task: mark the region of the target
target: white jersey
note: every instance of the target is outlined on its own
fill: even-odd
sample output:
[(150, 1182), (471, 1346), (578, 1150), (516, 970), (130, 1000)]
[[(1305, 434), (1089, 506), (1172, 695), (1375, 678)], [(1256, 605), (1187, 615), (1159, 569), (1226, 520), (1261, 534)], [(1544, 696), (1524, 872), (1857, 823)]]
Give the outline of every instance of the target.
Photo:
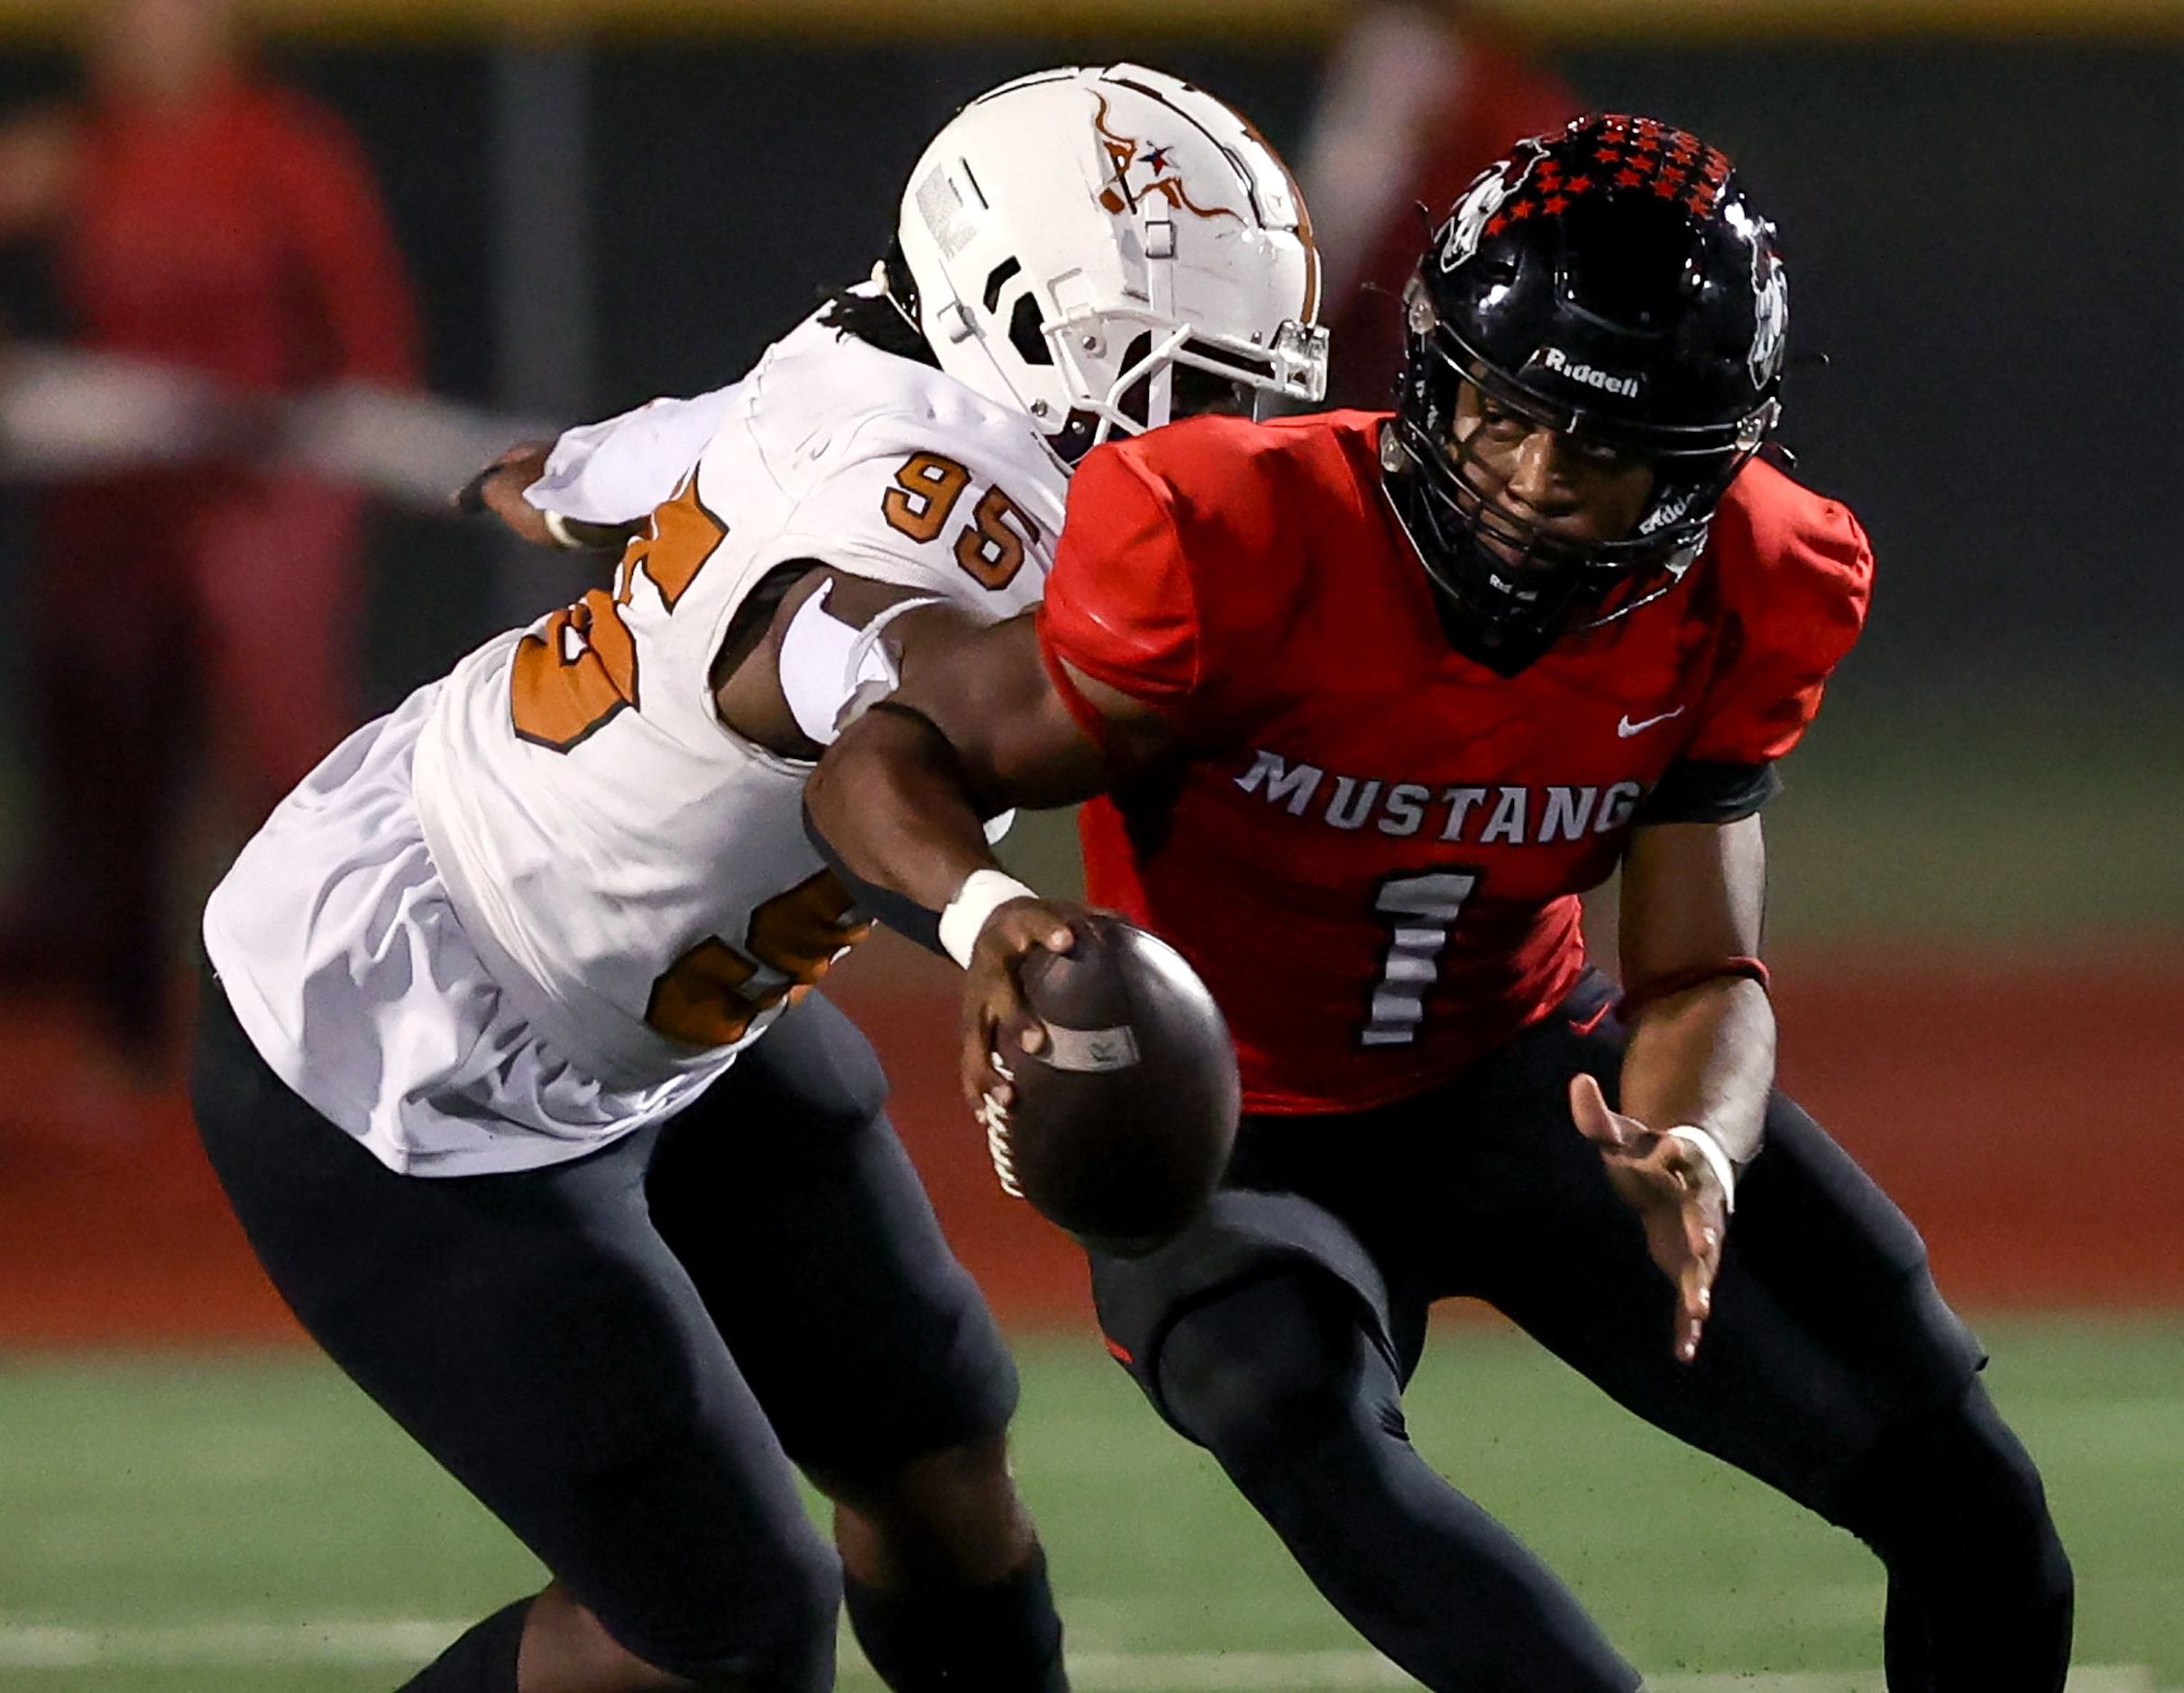
[(942, 597), (997, 620), (1037, 601), (1061, 524), (1067, 478), (1028, 419), (938, 372), (840, 334), (812, 319), (772, 348), (742, 382), (693, 401), (665, 401), (562, 438), (531, 499), (564, 517), (603, 523), (651, 515), (607, 589), (479, 649), (394, 713), (358, 732), (279, 808), (211, 899), (205, 940), (240, 1020), (275, 1072), (393, 1168), (447, 1176), (531, 1167), (581, 1154), (689, 1102), (864, 929), (802, 831), (801, 790), (811, 767), (742, 739), (719, 719), (711, 669), (740, 607), (777, 566), (808, 558)]

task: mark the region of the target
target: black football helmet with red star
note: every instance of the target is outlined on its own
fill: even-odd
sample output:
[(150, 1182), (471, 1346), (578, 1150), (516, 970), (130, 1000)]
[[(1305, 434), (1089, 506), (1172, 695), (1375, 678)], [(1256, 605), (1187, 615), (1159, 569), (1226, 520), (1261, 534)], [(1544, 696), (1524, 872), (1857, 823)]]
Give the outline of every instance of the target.
[[(1459, 651), (1504, 674), (1516, 674), (1565, 635), (1616, 619), (1672, 589), (1699, 554), (1721, 493), (1776, 424), (1787, 320), (1786, 279), (1771, 224), (1752, 207), (1727, 156), (1687, 133), (1650, 119), (1609, 115), (1577, 119), (1564, 133), (1528, 140), (1476, 179), (1434, 235), (1405, 294), (1406, 359), (1381, 454), (1388, 494), (1442, 595), (1445, 625)], [(1629, 536), (1583, 545), (1547, 533), (1482, 495), (1467, 446), (1454, 432), (1458, 395), (1468, 381), (1491, 404), (1565, 433), (1577, 447), (1645, 461), (1655, 471), (1648, 506)]]

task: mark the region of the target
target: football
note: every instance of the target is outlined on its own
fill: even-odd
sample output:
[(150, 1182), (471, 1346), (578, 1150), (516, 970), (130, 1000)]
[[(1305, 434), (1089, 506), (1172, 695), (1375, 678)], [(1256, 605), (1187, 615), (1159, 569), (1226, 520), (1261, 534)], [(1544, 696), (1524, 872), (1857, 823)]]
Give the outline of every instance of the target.
[(1004, 1121), (987, 1120), (992, 1149), (1004, 1180), (1048, 1218), (1089, 1246), (1123, 1256), (1139, 1256), (1171, 1240), (1196, 1216), (1220, 1181), (1234, 1141), (1240, 1110), (1238, 1067), (1225, 1021), (1203, 983), (1172, 947), (1118, 918), (1097, 914), (1074, 923), (1078, 941), (1068, 954), (1037, 953), (1024, 965), (1022, 977), (1030, 1007), (1047, 1032), (1038, 1052), (1024, 1051), (1015, 1028), (1004, 1032), (998, 1056), (1014, 1080), (1014, 1100)]

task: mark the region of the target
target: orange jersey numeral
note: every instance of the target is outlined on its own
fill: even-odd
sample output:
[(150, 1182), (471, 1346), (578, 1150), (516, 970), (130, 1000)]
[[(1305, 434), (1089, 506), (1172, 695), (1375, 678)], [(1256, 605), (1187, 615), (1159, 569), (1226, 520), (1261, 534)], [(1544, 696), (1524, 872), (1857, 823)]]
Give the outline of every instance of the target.
[(912, 455), (895, 473), (895, 485), (883, 495), (882, 511), (890, 526), (913, 541), (922, 545), (937, 538), (971, 479), (968, 470), (957, 462), (936, 453), (920, 453)]
[[(913, 453), (895, 473), (895, 484), (882, 495), (882, 511), (891, 527), (922, 545), (938, 538), (972, 480), (970, 471), (958, 462), (933, 453)], [(1041, 530), (1002, 490), (991, 487), (974, 508), (971, 521), (959, 533), (952, 550), (958, 564), (986, 589), (998, 590), (1007, 586), (1022, 567), (1028, 545), (1039, 541)]]
[(727, 526), (700, 499), (694, 470), (670, 500), (656, 508), (646, 529), (629, 541), (620, 565), (620, 601), (628, 604), (638, 570), (655, 584), (669, 614), (728, 533)]
[(510, 671), (512, 727), (519, 738), (565, 754), (623, 709), (638, 704), (638, 648), (619, 609), (629, 602), (639, 573), (654, 583), (669, 614), (727, 533), (727, 527), (701, 502), (694, 470), (672, 499), (656, 508), (644, 531), (630, 541), (618, 571), (619, 590), (610, 598), (603, 590), (590, 590), (577, 604), (553, 615), (541, 634), (528, 635), (519, 642)]
[(593, 589), (574, 605), (551, 616), (542, 633), (524, 636), (516, 651), (511, 670), (511, 709), (514, 729), (520, 738), (565, 754), (638, 699), (638, 659), (634, 640), (614, 600), (602, 590)]
[(998, 487), (990, 489), (974, 510), (972, 524), (960, 533), (953, 552), (960, 567), (988, 590), (1002, 590), (1015, 577), (1024, 562), (1027, 542), (1035, 543), (1041, 535), (1038, 527)]
[(839, 956), (869, 933), (870, 922), (842, 923), (853, 901), (830, 872), (823, 871), (760, 905), (752, 914), (748, 937), (748, 956), (713, 936), (688, 950), (653, 984), (645, 1021), (672, 1039), (700, 1048), (726, 1046), (742, 1038), (756, 1017), (785, 998), (794, 1001), (821, 977)]

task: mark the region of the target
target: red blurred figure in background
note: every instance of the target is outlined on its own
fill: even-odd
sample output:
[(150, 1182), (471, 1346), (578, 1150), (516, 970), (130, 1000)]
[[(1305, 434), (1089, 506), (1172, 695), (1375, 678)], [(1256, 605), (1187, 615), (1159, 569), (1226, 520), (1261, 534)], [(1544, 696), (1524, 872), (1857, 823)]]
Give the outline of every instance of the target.
[[(41, 798), (39, 830), (0, 929), (0, 982), (82, 992), (116, 1053), (149, 1072), (162, 1059), (175, 941), (175, 855), (187, 781), (203, 746), (215, 752), (227, 804), (252, 823), (353, 725), (360, 669), (362, 495), (289, 472), (251, 468), (235, 441), (229, 453), (60, 487), (46, 498), (27, 596), (29, 752)], [(348, 382), (406, 388), (416, 379), (416, 317), (401, 261), (360, 150), (333, 114), (256, 74), (237, 46), (229, 0), (117, 0), (97, 14), (87, 46), (88, 95), (78, 104), (32, 113), (0, 133), (0, 240), (42, 239), (79, 346), (162, 363), (215, 380), (226, 399), (248, 401)]]
[(1428, 224), (1437, 222), (1478, 174), (1527, 136), (1556, 132), (1585, 108), (1553, 73), (1529, 61), (1503, 33), (1462, 0), (1381, 0), (1363, 5), (1328, 66), (1300, 160), (1299, 178), (1312, 212), (1325, 271), (1326, 320), (1331, 330), (1330, 407), (1382, 410), (1390, 405), (1403, 348), (1399, 300)]

